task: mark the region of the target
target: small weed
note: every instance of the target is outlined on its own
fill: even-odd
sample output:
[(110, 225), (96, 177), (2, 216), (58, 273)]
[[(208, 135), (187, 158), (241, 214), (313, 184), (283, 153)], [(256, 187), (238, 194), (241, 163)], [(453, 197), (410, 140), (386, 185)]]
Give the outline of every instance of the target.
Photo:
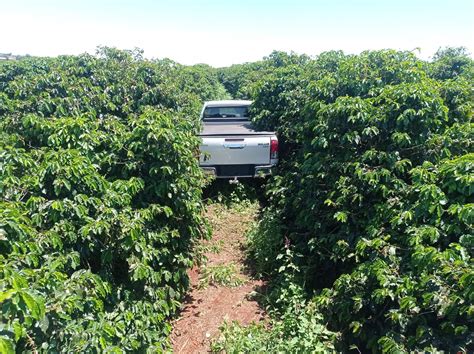
[(224, 245), (224, 241), (223, 240), (219, 240), (217, 241), (203, 246), (205, 250), (205, 252), (211, 253), (218, 254), (221, 252)]
[(241, 285), (245, 283), (245, 279), (244, 279), (237, 274), (238, 273), (236, 265), (233, 262), (228, 264), (221, 264), (213, 266), (207, 266), (202, 269), (202, 273), (200, 279), (199, 288), (205, 288), (210, 285), (232, 287), (236, 287)]
[(264, 198), (264, 180), (247, 180), (235, 185), (230, 185), (227, 180), (215, 180), (206, 187), (204, 191), (204, 200), (206, 204), (211, 204), (216, 203), (224, 205), (228, 208), (232, 208), (236, 205), (242, 204), (252, 204), (257, 203)]
[(200, 253), (200, 254), (209, 253), (219, 254), (221, 252), (224, 245), (224, 241), (222, 240), (218, 240), (218, 241), (206, 243), (202, 243), (196, 246), (196, 251)]

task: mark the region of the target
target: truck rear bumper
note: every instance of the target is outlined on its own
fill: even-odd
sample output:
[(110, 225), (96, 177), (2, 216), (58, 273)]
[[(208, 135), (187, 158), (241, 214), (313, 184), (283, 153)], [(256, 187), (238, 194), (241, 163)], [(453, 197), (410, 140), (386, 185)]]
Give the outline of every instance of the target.
[(264, 177), (272, 174), (272, 167), (275, 165), (219, 165), (215, 166), (201, 166), (205, 174), (213, 176), (216, 178), (245, 178)]

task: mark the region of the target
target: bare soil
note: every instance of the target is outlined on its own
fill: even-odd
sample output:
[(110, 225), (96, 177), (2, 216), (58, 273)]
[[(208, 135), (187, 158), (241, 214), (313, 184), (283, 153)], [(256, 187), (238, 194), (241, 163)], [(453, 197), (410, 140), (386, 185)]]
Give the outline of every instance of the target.
[[(257, 210), (256, 206), (229, 209), (219, 204), (212, 204), (207, 209), (207, 215), (213, 227), (212, 239), (202, 243), (208, 261), (200, 267), (195, 267), (188, 272), (191, 283), (191, 287), (179, 318), (174, 321), (171, 339), (174, 353), (209, 353), (211, 343), (219, 334), (219, 328), (225, 321), (229, 322), (236, 321), (244, 325), (264, 319), (264, 312), (252, 298), (255, 291), (259, 292), (265, 285), (262, 281), (253, 279), (249, 276), (244, 264), (245, 233), (250, 225), (255, 219)], [(237, 270), (236, 276), (245, 280), (243, 285), (236, 287), (209, 285), (206, 289), (199, 285), (203, 267), (220, 265), (234, 263)]]

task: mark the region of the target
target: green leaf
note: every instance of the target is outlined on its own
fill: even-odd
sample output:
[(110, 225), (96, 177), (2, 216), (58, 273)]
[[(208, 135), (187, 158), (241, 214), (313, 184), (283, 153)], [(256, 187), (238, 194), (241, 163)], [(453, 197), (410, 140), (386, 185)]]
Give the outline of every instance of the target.
[(23, 326), (22, 326), (18, 320), (17, 320), (12, 324), (15, 340), (16, 342), (23, 336), (24, 330)]
[(334, 218), (338, 221), (343, 222), (341, 223), (346, 223), (348, 218), (347, 213), (345, 212), (339, 211), (341, 212), (337, 212), (334, 214)]
[(0, 293), (0, 303), (4, 302), (4, 301), (9, 299), (18, 291), (14, 289), (10, 289), (4, 292)]
[(9, 354), (15, 354), (15, 346), (13, 342), (8, 338), (4, 336), (0, 336), (0, 353)]
[(39, 297), (35, 297), (28, 293), (28, 292), (23, 291), (20, 293), (21, 297), (29, 310), (32, 317), (38, 320), (44, 316), (45, 309), (44, 307), (44, 303), (41, 301)]

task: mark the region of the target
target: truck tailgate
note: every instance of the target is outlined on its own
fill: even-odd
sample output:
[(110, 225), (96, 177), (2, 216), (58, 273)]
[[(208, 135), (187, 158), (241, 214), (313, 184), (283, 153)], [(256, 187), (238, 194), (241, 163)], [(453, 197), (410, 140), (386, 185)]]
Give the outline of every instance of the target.
[(255, 135), (233, 135), (228, 137), (222, 136), (201, 136), (202, 140), (200, 159), (200, 166), (225, 165), (242, 165), (246, 164), (263, 165), (270, 163), (270, 136), (266, 135), (261, 136)]
[(200, 136), (204, 137), (209, 136), (220, 136), (249, 135), (270, 135), (268, 136), (274, 135), (274, 132), (257, 131), (252, 127), (251, 122), (245, 121), (243, 122), (204, 122), (202, 131)]

